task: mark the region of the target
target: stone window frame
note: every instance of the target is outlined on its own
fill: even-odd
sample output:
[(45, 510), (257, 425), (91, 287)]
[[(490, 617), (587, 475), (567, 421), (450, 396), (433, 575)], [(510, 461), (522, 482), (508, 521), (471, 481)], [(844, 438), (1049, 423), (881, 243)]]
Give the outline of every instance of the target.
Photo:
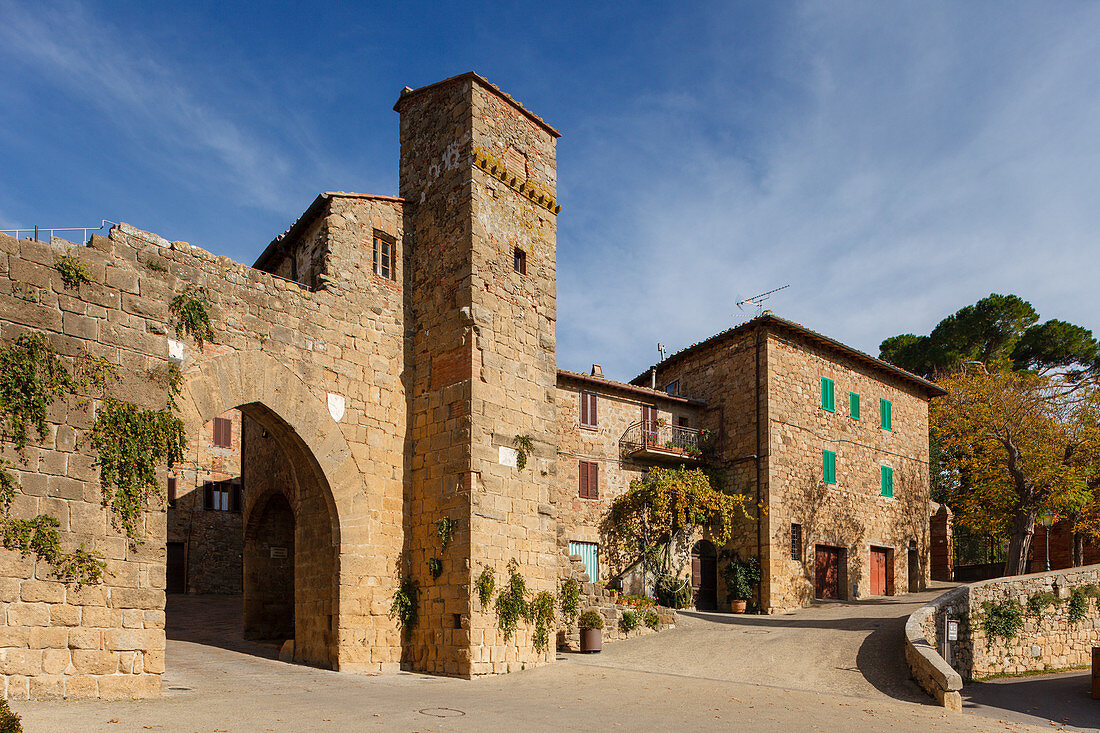
[(384, 279), (395, 281), (397, 268), (397, 255), (396, 238), (376, 228), (373, 232), (372, 253), (372, 268), (375, 275)]
[(513, 249), (513, 267), (515, 272), (520, 275), (527, 276), (527, 252), (518, 246)]

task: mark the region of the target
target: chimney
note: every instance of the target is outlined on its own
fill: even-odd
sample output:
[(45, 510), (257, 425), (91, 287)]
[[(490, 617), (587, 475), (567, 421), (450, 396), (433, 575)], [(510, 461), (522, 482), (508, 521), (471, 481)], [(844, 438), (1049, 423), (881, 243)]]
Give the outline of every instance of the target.
[(651, 389), (656, 389), (656, 366), (651, 369)]
[(602, 366), (598, 364), (592, 364), (591, 371), (591, 376), (596, 377), (603, 378), (603, 373)]

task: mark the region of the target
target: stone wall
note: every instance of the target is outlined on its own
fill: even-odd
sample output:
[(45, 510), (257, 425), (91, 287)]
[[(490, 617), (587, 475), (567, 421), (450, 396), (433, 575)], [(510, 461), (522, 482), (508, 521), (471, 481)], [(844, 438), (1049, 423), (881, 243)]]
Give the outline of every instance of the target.
[(942, 635), (937, 634), (938, 623), (959, 598), (965, 595), (965, 588), (952, 591), (919, 609), (908, 617), (905, 627), (905, 658), (913, 679), (942, 706), (956, 712), (962, 712), (961, 691), (963, 684), (960, 674), (948, 664), (940, 654)]

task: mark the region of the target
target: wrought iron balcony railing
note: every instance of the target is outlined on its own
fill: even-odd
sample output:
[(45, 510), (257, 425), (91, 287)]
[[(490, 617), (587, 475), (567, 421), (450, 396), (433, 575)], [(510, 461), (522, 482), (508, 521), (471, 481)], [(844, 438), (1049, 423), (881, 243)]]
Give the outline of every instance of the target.
[(661, 421), (641, 421), (630, 426), (620, 439), (620, 454), (624, 457), (683, 462), (699, 462), (706, 447), (705, 435), (702, 431), (686, 427), (669, 425)]

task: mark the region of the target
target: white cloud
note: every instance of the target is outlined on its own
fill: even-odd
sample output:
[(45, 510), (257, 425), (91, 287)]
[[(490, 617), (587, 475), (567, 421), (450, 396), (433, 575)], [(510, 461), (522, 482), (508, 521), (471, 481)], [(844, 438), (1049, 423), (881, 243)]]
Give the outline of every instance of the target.
[(1093, 38), (1100, 16), (1097, 6), (1059, 6), (1072, 12), (949, 5), (827, 4), (801, 5), (767, 63), (789, 91), (750, 109), (745, 97), (723, 92), (732, 71), (714, 57), (714, 76), (636, 101), (628, 110), (591, 122), (594, 147), (580, 151), (581, 169), (561, 174), (564, 202), (584, 200), (588, 215), (561, 226), (562, 272), (559, 282), (562, 366), (576, 369), (598, 360), (616, 377), (632, 377), (655, 359), (658, 340), (678, 349), (739, 321), (735, 299), (790, 283), (767, 304), (778, 313), (876, 354), (880, 339), (904, 331), (927, 332), (941, 317), (992, 292), (1014, 292), (1032, 301), (1041, 314), (1090, 325), (1099, 304), (1094, 285), (1100, 272), (1100, 210), (1094, 199), (1100, 184), (1100, 48)]

